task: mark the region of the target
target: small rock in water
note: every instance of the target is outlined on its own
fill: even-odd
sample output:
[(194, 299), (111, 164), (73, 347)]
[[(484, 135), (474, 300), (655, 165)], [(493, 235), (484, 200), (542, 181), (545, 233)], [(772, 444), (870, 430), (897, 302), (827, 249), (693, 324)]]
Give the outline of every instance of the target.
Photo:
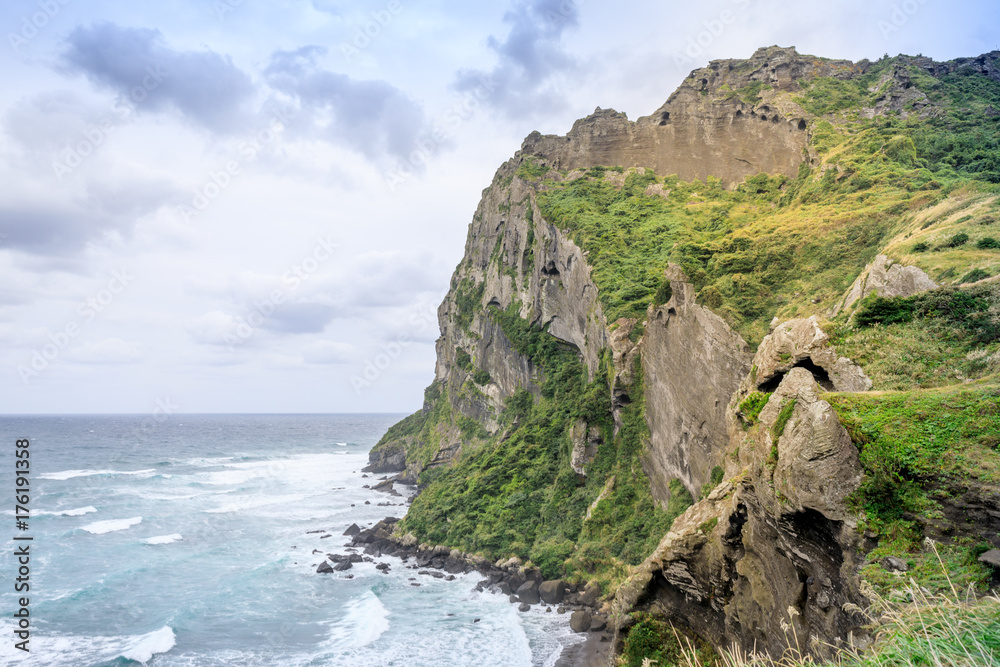
[(478, 623), (482, 620), (479, 618), (475, 618), (473, 621), (473, 623)]
[(365, 501), (364, 505), (369, 505), (372, 503), (369, 501)]
[(530, 610), (530, 605), (526, 603), (521, 603), (518, 608), (519, 613), (520, 612), (526, 612)]

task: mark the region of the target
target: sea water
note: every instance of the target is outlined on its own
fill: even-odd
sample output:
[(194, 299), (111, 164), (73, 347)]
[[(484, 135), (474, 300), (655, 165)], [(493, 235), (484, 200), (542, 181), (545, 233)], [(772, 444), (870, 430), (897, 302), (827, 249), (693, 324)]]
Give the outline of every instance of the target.
[[(159, 666), (348, 665), (553, 665), (563, 648), (580, 640), (568, 630), (568, 617), (536, 607), (522, 614), (502, 596), (473, 590), (480, 577), (473, 572), (450, 582), (423, 575), (388, 556), (376, 560), (391, 564), (388, 575), (377, 571), (374, 563), (357, 563), (347, 572), (320, 575), (314, 571), (327, 553), (346, 553), (343, 531), (354, 522), (366, 528), (385, 516), (404, 516), (405, 500), (363, 488), (377, 480), (360, 474), (370, 448), (400, 415), (172, 415), (168, 417), (114, 416), (0, 417), (0, 534), (6, 545), (0, 560), (0, 664), (58, 666), (150, 664)], [(30, 439), (30, 518), (27, 532), (15, 529), (14, 444), (18, 438)], [(16, 560), (13, 536), (30, 536), (30, 593), (15, 593)], [(15, 613), (21, 596), (30, 598), (30, 654), (15, 649)]]

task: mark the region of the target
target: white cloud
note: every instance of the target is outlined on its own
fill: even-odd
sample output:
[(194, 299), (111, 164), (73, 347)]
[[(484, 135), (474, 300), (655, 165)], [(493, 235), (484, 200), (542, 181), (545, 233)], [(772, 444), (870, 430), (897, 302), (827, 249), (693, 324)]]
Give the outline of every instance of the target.
[(68, 360), (84, 364), (128, 364), (140, 361), (143, 357), (142, 351), (143, 347), (141, 343), (134, 341), (126, 341), (119, 338), (113, 337), (94, 342), (86, 342), (77, 347), (69, 349), (66, 356)]
[(302, 357), (307, 364), (341, 364), (354, 363), (358, 357), (359, 351), (354, 345), (324, 340), (312, 343), (302, 348)]

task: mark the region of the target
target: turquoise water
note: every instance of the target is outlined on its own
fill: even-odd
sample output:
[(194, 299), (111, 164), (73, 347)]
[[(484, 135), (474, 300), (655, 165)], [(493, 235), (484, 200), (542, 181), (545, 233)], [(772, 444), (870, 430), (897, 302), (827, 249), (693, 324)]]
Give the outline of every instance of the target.
[[(552, 665), (563, 647), (579, 640), (569, 631), (566, 617), (536, 609), (522, 615), (502, 597), (472, 590), (481, 577), (473, 573), (450, 582), (419, 575), (388, 556), (389, 574), (380, 574), (373, 563), (358, 563), (348, 572), (322, 575), (313, 572), (326, 553), (345, 553), (343, 530), (353, 522), (366, 526), (385, 516), (403, 516), (402, 500), (362, 488), (373, 480), (360, 477), (369, 449), (400, 415), (173, 416), (162, 421), (132, 416), (0, 417), (0, 490), (0, 523), (6, 546), (0, 559), (0, 664), (37, 665), (431, 665)], [(15, 649), (13, 612), (19, 595), (13, 591), (15, 535), (31, 535), (31, 654)], [(28, 532), (14, 529), (14, 441), (26, 437), (31, 440), (32, 516)]]

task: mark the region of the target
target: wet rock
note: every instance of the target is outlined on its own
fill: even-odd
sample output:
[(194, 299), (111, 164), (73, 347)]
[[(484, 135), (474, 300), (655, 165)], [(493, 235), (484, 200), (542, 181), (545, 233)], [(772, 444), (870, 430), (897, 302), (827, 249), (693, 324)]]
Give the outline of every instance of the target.
[(576, 611), (571, 614), (570, 621), (570, 627), (574, 632), (581, 633), (588, 631), (592, 621), (591, 615), (586, 611)]
[(527, 581), (517, 588), (516, 593), (518, 598), (522, 603), (533, 604), (538, 604), (540, 600), (538, 584), (534, 580), (530, 581)]
[(519, 606), (518, 609), (519, 612), (526, 612), (530, 610), (530, 605), (527, 603), (522, 602)]
[(563, 601), (565, 590), (565, 586), (562, 580), (556, 580), (544, 581), (538, 588), (538, 593), (541, 600), (547, 604), (558, 604)]
[(604, 616), (596, 615), (592, 617), (589, 629), (592, 632), (599, 632), (605, 630), (607, 626), (607, 620)]
[(318, 573), (330, 573), (334, 571), (329, 562), (325, 561), (321, 562), (315, 571)]

